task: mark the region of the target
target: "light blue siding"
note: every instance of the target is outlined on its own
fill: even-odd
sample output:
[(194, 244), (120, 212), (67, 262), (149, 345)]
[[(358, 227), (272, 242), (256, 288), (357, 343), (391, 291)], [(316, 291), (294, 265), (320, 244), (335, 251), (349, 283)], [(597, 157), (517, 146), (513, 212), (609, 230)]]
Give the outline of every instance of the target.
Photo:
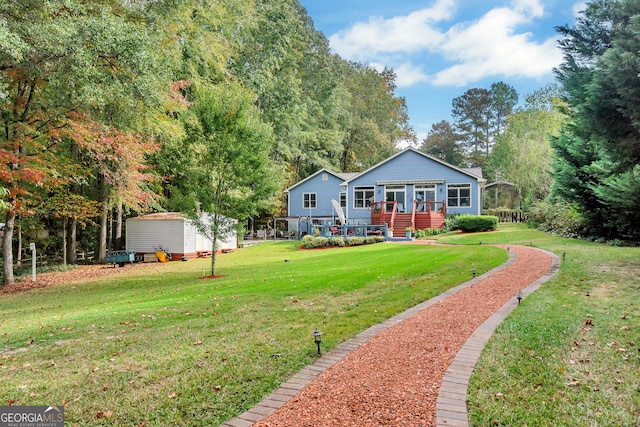
[(414, 186), (411, 182), (430, 181), (443, 181), (436, 184), (436, 201), (447, 201), (447, 184), (471, 184), (471, 207), (446, 208), (448, 213), (456, 213), (479, 214), (480, 196), (480, 190), (478, 180), (459, 170), (433, 160), (412, 150), (408, 150), (377, 166), (349, 181), (348, 204), (348, 218), (355, 221), (367, 221), (370, 217), (369, 209), (359, 209), (354, 206), (354, 188), (371, 185), (375, 186), (374, 197), (375, 202), (385, 201), (385, 182), (389, 183), (394, 181), (406, 183), (406, 212), (413, 206)]
[[(469, 184), (471, 189), (471, 202), (469, 207), (447, 207), (447, 212), (454, 213), (480, 214), (481, 198), (480, 183), (481, 179), (454, 167), (438, 161), (412, 149), (407, 149), (349, 180), (345, 181), (337, 174), (324, 170), (320, 171), (289, 189), (288, 212), (289, 217), (307, 216), (328, 218), (335, 215), (331, 203), (332, 199), (339, 200), (340, 192), (347, 188), (347, 208), (345, 213), (350, 224), (364, 224), (370, 222), (370, 208), (355, 208), (354, 190), (358, 187), (374, 187), (374, 202), (385, 201), (385, 185), (403, 185), (405, 189), (405, 211), (410, 213), (413, 203), (415, 184), (431, 183), (436, 185), (435, 200), (447, 203), (447, 185), (456, 184)], [(303, 208), (303, 193), (315, 193), (317, 202), (316, 208), (310, 209)], [(326, 180), (322, 179), (326, 174)]]
[[(325, 217), (331, 217), (335, 215), (331, 202), (332, 199), (339, 201), (339, 195), (341, 190), (340, 186), (344, 180), (329, 172), (323, 170), (305, 181), (289, 189), (288, 205), (288, 216), (295, 217), (300, 216)], [(316, 193), (316, 208), (308, 209), (303, 207), (303, 193)], [(323, 182), (323, 177), (326, 173), (327, 180)]]

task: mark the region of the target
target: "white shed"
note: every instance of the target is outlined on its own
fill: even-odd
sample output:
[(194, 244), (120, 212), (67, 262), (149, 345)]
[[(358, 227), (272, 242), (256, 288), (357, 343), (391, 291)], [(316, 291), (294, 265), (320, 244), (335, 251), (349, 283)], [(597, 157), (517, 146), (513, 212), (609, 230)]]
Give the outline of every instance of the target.
[[(184, 217), (182, 213), (176, 212), (167, 212), (163, 213), (157, 213), (126, 219), (126, 249), (135, 252), (139, 255), (147, 253), (154, 253), (160, 247), (170, 253), (173, 259), (179, 259), (183, 257), (192, 258), (198, 257), (202, 253), (210, 252), (212, 248), (212, 243), (210, 239), (198, 232), (192, 220)], [(218, 251), (237, 249), (237, 236), (235, 231), (224, 241), (218, 241)]]

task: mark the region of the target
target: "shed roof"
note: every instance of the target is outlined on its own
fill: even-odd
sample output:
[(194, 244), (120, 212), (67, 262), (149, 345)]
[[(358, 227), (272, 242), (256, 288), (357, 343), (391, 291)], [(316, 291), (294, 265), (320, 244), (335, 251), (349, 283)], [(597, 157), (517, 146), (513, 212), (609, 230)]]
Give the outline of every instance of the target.
[(129, 219), (138, 220), (180, 220), (185, 219), (184, 215), (180, 212), (159, 212), (157, 213), (153, 213), (131, 218)]

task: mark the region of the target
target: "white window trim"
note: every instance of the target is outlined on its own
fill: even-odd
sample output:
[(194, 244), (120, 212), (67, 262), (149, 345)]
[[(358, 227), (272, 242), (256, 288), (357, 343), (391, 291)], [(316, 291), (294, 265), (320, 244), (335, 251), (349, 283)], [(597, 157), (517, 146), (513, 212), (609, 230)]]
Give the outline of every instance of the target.
[[(471, 183), (448, 183), (445, 188), (446, 194), (446, 199), (445, 201), (447, 209), (451, 208), (456, 209), (469, 209), (469, 210), (473, 209), (473, 187)], [(450, 186), (469, 186), (469, 206), (449, 206), (449, 195), (448, 191)], [(458, 202), (460, 198), (458, 191)], [(457, 187), (460, 188), (462, 187)]]
[[(347, 192), (345, 191), (340, 191), (339, 194), (339, 200), (338, 200), (341, 207), (341, 208), (346, 209), (348, 205), (347, 194)], [(343, 196), (344, 194), (344, 206), (342, 203)]]
[(387, 198), (387, 191), (393, 191), (395, 195), (396, 191), (400, 191), (404, 193), (404, 200), (400, 202), (400, 201), (396, 200), (400, 210), (400, 205), (402, 205), (401, 208), (402, 212), (409, 212), (408, 201), (407, 199), (409, 195), (407, 189), (407, 185), (403, 184), (386, 184), (383, 189), (384, 193), (384, 200), (387, 204), (386, 196)]
[[(317, 209), (317, 193), (315, 192), (306, 192), (302, 193), (302, 209), (308, 210), (311, 209)], [(314, 202), (315, 206), (305, 206), (305, 195), (313, 195), (314, 197)], [(311, 205), (311, 197), (309, 197), (309, 205)]]
[(366, 202), (366, 198), (364, 199), (364, 203), (363, 203), (365, 206), (361, 207), (356, 207), (356, 200), (357, 200), (355, 195), (357, 191), (371, 191), (373, 195), (374, 199), (373, 203), (374, 201), (375, 203), (375, 186), (358, 186), (353, 188), (353, 209), (362, 210), (369, 210), (371, 206), (366, 206)]

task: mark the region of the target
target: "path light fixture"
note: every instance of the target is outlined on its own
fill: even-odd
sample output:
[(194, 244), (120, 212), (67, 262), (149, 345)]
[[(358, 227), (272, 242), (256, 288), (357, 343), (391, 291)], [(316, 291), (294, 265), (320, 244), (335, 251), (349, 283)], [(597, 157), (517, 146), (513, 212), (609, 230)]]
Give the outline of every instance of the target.
[(566, 255), (566, 251), (563, 251), (562, 253), (562, 257), (563, 261), (565, 261)]
[(510, 246), (506, 246), (508, 247), (506, 248), (509, 253), (510, 250)]
[(320, 345), (322, 341), (321, 340), (321, 335), (323, 334), (320, 330), (316, 329), (311, 335), (314, 337), (314, 341), (317, 346), (318, 355), (321, 355)]
[(520, 303), (523, 297), (523, 295), (521, 291), (518, 291), (516, 295), (516, 297), (518, 301), (518, 305), (520, 305)]
[(476, 275), (476, 268), (472, 268), (471, 273), (472, 271), (472, 275), (475, 279)]

